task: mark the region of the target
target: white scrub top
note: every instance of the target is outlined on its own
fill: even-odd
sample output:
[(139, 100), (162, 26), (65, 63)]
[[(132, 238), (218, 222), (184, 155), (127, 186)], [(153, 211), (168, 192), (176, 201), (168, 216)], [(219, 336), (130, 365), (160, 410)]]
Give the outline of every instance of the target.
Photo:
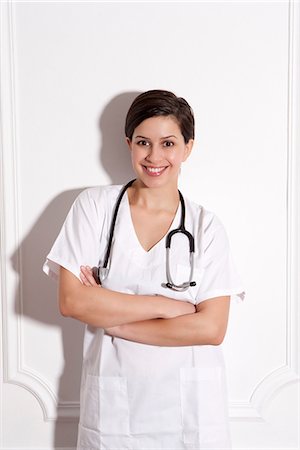
[[(107, 335), (102, 329), (86, 326), (85, 334), (80, 403), (80, 417), (77, 450), (139, 450), (230, 449), (226, 385), (223, 357), (220, 346), (206, 345), (167, 347), (142, 344)], [(217, 296), (238, 295), (243, 298), (243, 289), (231, 259), (227, 236), (217, 216), (185, 198), (186, 228), (195, 238), (195, 262), (194, 279), (197, 284), (184, 292), (176, 292), (162, 286), (166, 281), (166, 251), (164, 237), (148, 252), (142, 247), (136, 235), (132, 221), (127, 192), (122, 199), (116, 223), (108, 277), (103, 283), (104, 288), (131, 294), (154, 295), (158, 294), (195, 304)], [(114, 205), (122, 186), (95, 187), (84, 190), (75, 201), (43, 267), (47, 274), (57, 279), (60, 265), (79, 277), (80, 265), (98, 266), (99, 262), (103, 262)], [(176, 284), (188, 280), (190, 267), (188, 239), (177, 233), (171, 243), (171, 273)], [(170, 229), (179, 228), (181, 210), (180, 204)]]

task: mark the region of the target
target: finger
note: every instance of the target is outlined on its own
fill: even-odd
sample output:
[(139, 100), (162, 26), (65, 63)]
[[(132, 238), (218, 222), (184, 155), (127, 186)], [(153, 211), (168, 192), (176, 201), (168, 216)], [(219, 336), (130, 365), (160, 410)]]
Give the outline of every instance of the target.
[(80, 278), (83, 284), (86, 286), (90, 287), (91, 285), (89, 281), (82, 270), (81, 271), (79, 275), (80, 275)]
[(95, 279), (94, 275), (93, 270), (90, 266), (86, 266), (86, 267), (88, 274), (88, 278), (92, 286), (96, 287), (100, 287)]
[(87, 266), (81, 266), (81, 273), (82, 277), (84, 280), (85, 284), (89, 286), (93, 286), (94, 284), (94, 279), (91, 272), (89, 267)]
[(94, 278), (92, 270), (89, 266), (81, 266), (81, 270), (83, 274), (88, 281), (90, 286), (92, 286), (97, 287), (98, 286)]

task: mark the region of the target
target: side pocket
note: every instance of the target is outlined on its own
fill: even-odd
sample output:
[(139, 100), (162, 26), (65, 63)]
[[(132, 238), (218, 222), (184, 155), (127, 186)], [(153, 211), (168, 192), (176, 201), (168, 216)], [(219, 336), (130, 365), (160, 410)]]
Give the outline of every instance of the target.
[(89, 429), (85, 428), (81, 425), (79, 425), (78, 430), (77, 445), (76, 449), (79, 450), (91, 450), (99, 448), (99, 443), (100, 441), (99, 436), (99, 432)]
[(224, 449), (229, 443), (229, 439), (227, 419), (227, 405), (225, 391), (225, 381), (222, 367), (214, 367), (210, 368), (181, 368), (180, 373), (181, 406), (183, 433), (183, 441), (186, 443), (198, 443), (204, 445), (208, 448), (218, 448), (222, 445)]
[(129, 425), (129, 409), (127, 387), (127, 381), (126, 377), (100, 377), (100, 431), (104, 434), (129, 436), (130, 432)]
[(94, 430), (99, 431), (99, 423), (100, 407), (99, 403), (100, 391), (100, 385), (99, 376), (87, 375), (85, 382), (82, 386), (81, 401), (80, 422), (83, 427)]

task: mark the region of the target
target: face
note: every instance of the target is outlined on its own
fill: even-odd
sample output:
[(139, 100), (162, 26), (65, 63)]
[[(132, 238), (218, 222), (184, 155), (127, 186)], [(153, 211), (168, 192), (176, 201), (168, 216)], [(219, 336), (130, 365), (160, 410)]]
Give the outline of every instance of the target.
[(193, 145), (193, 139), (186, 144), (177, 121), (171, 116), (157, 116), (145, 120), (135, 128), (131, 141), (127, 137), (127, 142), (131, 151), (131, 155), (133, 168), (139, 180), (145, 185), (149, 187), (160, 187), (168, 185), (177, 187), (177, 183), (181, 165), (186, 160), (190, 153)]

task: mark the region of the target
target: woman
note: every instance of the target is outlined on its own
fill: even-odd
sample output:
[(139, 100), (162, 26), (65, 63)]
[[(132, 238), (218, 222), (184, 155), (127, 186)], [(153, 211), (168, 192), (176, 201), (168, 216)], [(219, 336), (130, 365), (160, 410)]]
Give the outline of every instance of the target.
[[(45, 273), (59, 276), (59, 298), (61, 314), (86, 323), (81, 392), (81, 407), (77, 450), (212, 449), (230, 448), (224, 367), (220, 345), (225, 335), (231, 295), (243, 295), (243, 290), (232, 263), (226, 234), (222, 225), (215, 215), (185, 198), (182, 203), (178, 189), (178, 179), (181, 165), (191, 153), (194, 137), (194, 116), (187, 102), (168, 91), (152, 90), (139, 95), (130, 107), (126, 118), (125, 133), (136, 177), (120, 198), (121, 186), (94, 187), (84, 190), (74, 203), (44, 266)], [(103, 266), (115, 207), (118, 197), (120, 201), (106, 274), (99, 270), (101, 285), (97, 284), (92, 267)], [(185, 228), (195, 239), (194, 264), (190, 257), (189, 238), (181, 233), (174, 232), (168, 258), (165, 244), (167, 233), (179, 227), (185, 208)]]

